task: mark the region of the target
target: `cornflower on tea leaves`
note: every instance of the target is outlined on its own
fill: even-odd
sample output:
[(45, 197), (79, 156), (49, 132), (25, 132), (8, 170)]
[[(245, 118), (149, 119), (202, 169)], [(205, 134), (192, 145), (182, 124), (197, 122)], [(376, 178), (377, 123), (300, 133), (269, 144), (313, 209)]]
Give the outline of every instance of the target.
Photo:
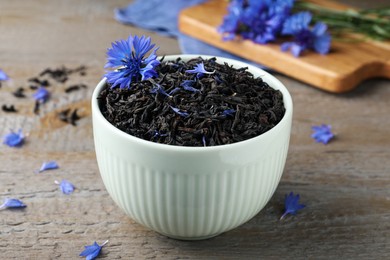
[[(122, 89), (125, 88), (130, 88), (132, 81), (142, 81), (158, 75), (155, 69), (160, 63), (160, 62), (157, 58), (156, 52), (158, 48), (153, 49), (155, 45), (151, 43), (150, 37), (141, 36), (141, 37), (130, 35), (127, 40), (119, 40), (112, 43), (112, 48), (107, 49), (107, 62), (104, 68), (109, 68), (113, 71), (108, 71), (105, 75), (107, 82), (111, 84), (111, 88), (118, 86)], [(152, 52), (146, 59), (145, 57), (148, 52), (154, 49)]]

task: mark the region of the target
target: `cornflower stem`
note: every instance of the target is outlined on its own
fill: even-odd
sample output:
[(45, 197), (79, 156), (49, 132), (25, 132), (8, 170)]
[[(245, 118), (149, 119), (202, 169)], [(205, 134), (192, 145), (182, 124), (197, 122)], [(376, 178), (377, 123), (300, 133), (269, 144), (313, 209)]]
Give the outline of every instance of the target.
[(344, 10), (334, 10), (304, 1), (297, 1), (294, 8), (294, 11), (311, 11), (313, 14), (313, 21), (318, 22), (320, 21), (326, 23), (329, 27), (332, 34), (347, 33), (356, 33), (375, 40), (390, 40), (390, 7), (362, 10), (362, 11), (350, 9)]

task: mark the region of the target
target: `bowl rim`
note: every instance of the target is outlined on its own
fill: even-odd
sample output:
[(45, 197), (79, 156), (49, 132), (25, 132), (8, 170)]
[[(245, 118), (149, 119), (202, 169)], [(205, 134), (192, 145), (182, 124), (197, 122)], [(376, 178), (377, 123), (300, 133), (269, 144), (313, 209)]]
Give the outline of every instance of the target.
[(229, 58), (207, 55), (185, 54), (179, 55), (168, 55), (164, 56), (164, 60), (173, 60), (179, 58), (179, 57), (184, 60), (188, 60), (200, 57), (204, 59), (216, 58), (216, 61), (220, 63), (226, 62), (236, 68), (244, 67), (248, 67), (248, 71), (255, 75), (255, 77), (267, 78), (265, 80), (272, 88), (280, 90), (282, 92), (284, 105), (286, 110), (284, 115), (280, 122), (268, 131), (262, 134), (246, 140), (229, 144), (213, 146), (182, 146), (157, 143), (133, 136), (117, 128), (113, 125), (105, 118), (100, 110), (97, 97), (106, 83), (107, 78), (103, 77), (94, 89), (91, 100), (93, 120), (98, 120), (103, 124), (108, 127), (109, 130), (120, 137), (152, 149), (162, 150), (168, 152), (179, 151), (184, 153), (189, 152), (195, 153), (200, 152), (216, 152), (229, 149), (236, 149), (246, 145), (255, 141), (259, 141), (265, 139), (273, 133), (280, 130), (287, 122), (286, 121), (292, 118), (293, 106), (291, 95), (286, 87), (275, 77), (262, 69), (250, 64)]

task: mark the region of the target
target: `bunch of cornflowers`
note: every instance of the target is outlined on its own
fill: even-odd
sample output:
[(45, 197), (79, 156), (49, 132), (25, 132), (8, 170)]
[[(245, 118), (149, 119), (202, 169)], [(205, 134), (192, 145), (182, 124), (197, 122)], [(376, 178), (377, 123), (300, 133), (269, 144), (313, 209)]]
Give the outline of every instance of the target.
[(290, 36), (291, 41), (285, 42), (281, 45), (281, 51), (291, 50), (294, 56), (300, 56), (303, 51), (311, 49), (321, 54), (326, 54), (330, 51), (331, 37), (327, 30), (327, 25), (319, 21), (312, 26), (312, 14), (304, 11), (293, 13), (294, 4), (294, 0), (232, 0), (228, 7), (228, 13), (224, 18), (222, 25), (219, 26), (218, 32), (222, 34), (224, 40), (232, 40), (239, 36), (243, 39), (247, 40), (251, 40), (256, 43), (263, 44), (276, 41), (282, 36)]
[(290, 50), (296, 58), (301, 55), (304, 50), (313, 50), (321, 54), (326, 54), (330, 51), (331, 41), (332, 37), (339, 40), (358, 41), (367, 39), (380, 40), (390, 40), (390, 7), (364, 10), (333, 10), (307, 1), (291, 0), (231, 0), (228, 8), (228, 12), (218, 30), (223, 36), (223, 40), (232, 40), (240, 37), (246, 40), (251, 40), (256, 43), (263, 44), (276, 41), (282, 41), (288, 37), (289, 41), (281, 43), (281, 50), (284, 51)]

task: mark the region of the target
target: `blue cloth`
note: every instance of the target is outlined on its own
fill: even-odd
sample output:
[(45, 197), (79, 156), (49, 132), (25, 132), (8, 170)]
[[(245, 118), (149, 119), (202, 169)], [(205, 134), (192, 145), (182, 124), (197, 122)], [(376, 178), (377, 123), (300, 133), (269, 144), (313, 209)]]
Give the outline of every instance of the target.
[(177, 20), (179, 14), (181, 10), (207, 1), (205, 0), (136, 0), (124, 8), (115, 9), (115, 18), (121, 23), (134, 25), (141, 28), (156, 32), (162, 35), (178, 37), (180, 33), (178, 29)]
[(239, 57), (186, 35), (179, 32), (177, 22), (180, 11), (184, 9), (208, 1), (206, 0), (135, 0), (126, 7), (115, 9), (115, 19), (121, 23), (133, 25), (165, 36), (177, 37), (182, 53), (187, 54), (195, 54), (217, 56), (239, 60), (243, 61), (256, 66), (265, 68), (260, 65), (243, 59)]

